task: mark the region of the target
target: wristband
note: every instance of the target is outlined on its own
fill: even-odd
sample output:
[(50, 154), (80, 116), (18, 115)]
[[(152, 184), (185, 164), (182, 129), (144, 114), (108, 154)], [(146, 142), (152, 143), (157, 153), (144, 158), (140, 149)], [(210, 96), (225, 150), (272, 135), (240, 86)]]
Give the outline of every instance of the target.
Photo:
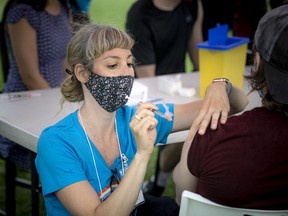
[(229, 95), (231, 91), (232, 87), (232, 83), (228, 80), (230, 79), (224, 78), (216, 78), (214, 79), (213, 79), (212, 83), (223, 82), (227, 83), (226, 84), (226, 89), (227, 95)]

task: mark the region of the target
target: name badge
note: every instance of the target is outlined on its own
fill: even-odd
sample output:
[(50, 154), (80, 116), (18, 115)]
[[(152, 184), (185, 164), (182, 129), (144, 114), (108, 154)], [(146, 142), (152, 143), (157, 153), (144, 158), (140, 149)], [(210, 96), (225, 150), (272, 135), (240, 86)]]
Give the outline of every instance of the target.
[(135, 208), (140, 205), (144, 203), (145, 201), (144, 196), (142, 190), (140, 190), (138, 197), (135, 204)]

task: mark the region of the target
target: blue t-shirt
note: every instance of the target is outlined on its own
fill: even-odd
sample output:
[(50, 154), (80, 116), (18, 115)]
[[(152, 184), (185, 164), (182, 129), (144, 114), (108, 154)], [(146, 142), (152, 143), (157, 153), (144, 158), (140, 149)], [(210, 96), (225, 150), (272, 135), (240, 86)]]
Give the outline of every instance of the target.
[[(37, 156), (35, 162), (37, 170), (41, 180), (46, 209), (48, 215), (70, 215), (55, 195), (54, 192), (74, 183), (81, 181), (87, 180), (95, 190), (101, 200), (105, 200), (113, 191), (117, 187), (118, 183), (117, 179), (121, 179), (122, 170), (127, 168), (125, 162), (129, 166), (137, 150), (137, 146), (129, 126), (131, 119), (136, 111), (135, 107), (124, 106), (116, 111), (116, 127), (120, 144), (121, 153), (126, 160), (122, 164), (120, 155), (115, 160), (110, 168), (90, 139), (90, 141), (97, 168), (95, 168), (91, 151), (84, 131), (78, 120), (78, 110), (72, 113), (53, 126), (46, 128), (42, 133), (38, 142)], [(174, 119), (171, 121), (155, 116), (158, 120), (158, 124), (156, 128), (157, 132), (157, 136), (155, 144), (160, 143), (166, 143), (168, 136), (172, 129)], [(170, 112), (174, 113), (174, 105), (168, 104)], [(159, 111), (165, 112), (164, 106), (159, 105)], [(99, 183), (96, 171), (99, 175)]]
[[(80, 12), (89, 13), (89, 9), (91, 2), (91, 0), (78, 0), (76, 1), (79, 7), (80, 11)], [(73, 14), (75, 12), (79, 12), (76, 8), (72, 7)]]

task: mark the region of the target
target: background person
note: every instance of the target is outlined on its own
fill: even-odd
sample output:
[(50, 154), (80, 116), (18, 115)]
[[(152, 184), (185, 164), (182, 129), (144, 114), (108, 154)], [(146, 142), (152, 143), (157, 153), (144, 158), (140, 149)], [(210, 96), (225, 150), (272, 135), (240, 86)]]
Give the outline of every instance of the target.
[(203, 11), (201, 1), (193, 0), (194, 1), (168, 0), (163, 1), (159, 0), (138, 0), (132, 5), (128, 12), (126, 24), (126, 30), (134, 36), (136, 42), (132, 51), (137, 61), (137, 77), (143, 77), (174, 73), (185, 72), (185, 56), (188, 51), (192, 62), (194, 66), (194, 70), (197, 70), (199, 67), (197, 43), (202, 42), (203, 41), (201, 27), (202, 29)]
[[(59, 87), (64, 78), (64, 64), (67, 45), (72, 35), (70, 26), (69, 11), (66, 0), (33, 0), (29, 1), (21, 0), (10, 0), (5, 7), (3, 14), (4, 28), (2, 39), (7, 42), (1, 44), (4, 45), (2, 55), (8, 54), (5, 59), (9, 61), (7, 64), (9, 68), (6, 82), (4, 84), (3, 93), (16, 92), (39, 89), (43, 89)], [(21, 168), (29, 169), (31, 165), (30, 154), (28, 150), (5, 138), (0, 135), (0, 152), (2, 157), (11, 161)]]
[[(186, 71), (185, 64), (185, 57), (188, 52), (193, 66), (194, 70), (198, 70), (199, 66), (197, 42), (203, 42), (202, 31), (203, 11), (201, 1), (195, 0), (139, 0), (134, 3), (128, 11), (126, 25), (126, 30), (132, 34), (136, 42), (132, 50), (137, 62), (136, 77), (149, 77), (159, 75), (183, 72)], [(179, 160), (183, 143), (169, 146), (160, 146), (159, 149), (155, 175), (147, 183), (144, 190), (150, 194), (160, 196), (163, 192), (171, 172)]]
[(288, 209), (288, 160), (287, 156), (288, 150), (287, 134), (288, 128), (288, 47), (288, 5), (284, 5), (269, 12), (260, 20), (254, 38), (254, 64), (250, 75), (246, 77), (253, 90), (258, 91), (262, 99), (262, 107), (257, 107), (238, 116), (229, 117), (225, 125), (218, 125), (218, 129), (213, 131), (208, 128), (205, 134), (201, 136), (191, 129), (183, 147), (181, 159), (174, 171), (173, 175), (176, 186), (177, 202), (180, 202), (182, 191), (189, 190), (198, 193), (206, 198), (219, 204), (236, 207), (259, 209)]
[[(145, 194), (143, 199), (141, 189), (150, 157), (153, 151), (154, 145), (159, 142), (165, 143), (170, 132), (182, 130), (190, 127), (193, 120), (199, 123), (202, 130), (206, 128), (212, 119), (211, 127), (214, 128), (219, 119), (221, 123), (225, 123), (230, 108), (232, 112), (243, 110), (247, 103), (247, 98), (242, 90), (234, 88), (229, 96), (233, 102), (230, 107), (226, 91), (226, 82), (213, 84), (207, 92), (205, 102), (199, 101), (191, 103), (178, 105), (168, 104), (170, 110), (174, 115), (171, 121), (155, 116), (151, 109), (165, 111), (162, 105), (157, 106), (151, 103), (143, 103), (138, 108), (123, 106), (127, 101), (126, 96), (130, 95), (134, 78), (134, 58), (131, 51), (135, 41), (126, 33), (109, 26), (99, 26), (92, 24), (83, 27), (74, 35), (68, 47), (67, 56), (70, 69), (67, 71), (72, 75), (63, 82), (61, 90), (65, 99), (71, 102), (85, 101), (81, 107), (54, 125), (44, 130), (39, 139), (35, 164), (41, 180), (47, 213), (49, 215), (122, 215), (137, 214), (133, 209), (139, 206), (137, 215), (178, 215), (179, 208), (173, 199), (161, 197), (156, 198)], [(188, 112), (192, 113), (188, 119), (184, 113)], [(199, 117), (195, 119), (202, 107)], [(145, 204), (140, 205), (145, 200)]]

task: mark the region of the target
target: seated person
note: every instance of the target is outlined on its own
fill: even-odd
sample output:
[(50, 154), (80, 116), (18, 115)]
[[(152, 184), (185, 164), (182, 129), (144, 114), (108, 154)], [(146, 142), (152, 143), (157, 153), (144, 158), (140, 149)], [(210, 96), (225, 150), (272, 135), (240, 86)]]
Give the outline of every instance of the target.
[[(132, 52), (137, 61), (137, 68), (136, 73), (137, 77), (149, 77), (159, 75), (183, 72), (186, 71), (185, 64), (186, 55), (188, 52), (195, 71), (199, 69), (198, 52), (197, 43), (203, 42), (202, 33), (203, 10), (201, 1), (197, 0), (140, 0), (134, 2), (128, 12), (127, 17), (126, 30), (134, 36), (136, 42), (132, 50)], [(144, 191), (152, 195), (160, 196), (164, 190), (170, 175), (176, 165), (179, 161), (183, 142), (176, 145), (160, 146), (159, 148), (155, 174), (145, 186)]]
[[(67, 5), (64, 1), (52, 1), (48, 0), (38, 1), (16, 0), (11, 0), (7, 2), (3, 11), (3, 23), (4, 31), (0, 32), (2, 34), (1, 49), (1, 57), (7, 68), (4, 72), (7, 73), (3, 89), (3, 93), (7, 93), (53, 88), (60, 87), (61, 83), (64, 79), (64, 69), (66, 49), (69, 41), (72, 37), (71, 26), (69, 15), (69, 9)], [(20, 146), (14, 142), (0, 135), (0, 156), (11, 162), (22, 169), (29, 170), (31, 166), (31, 156), (30, 151)]]
[(136, 73), (137, 77), (149, 77), (159, 75), (183, 72), (185, 71), (185, 57), (187, 52), (188, 52), (195, 71), (199, 69), (198, 52), (197, 43), (202, 42), (203, 41), (202, 32), (203, 10), (201, 1), (197, 0), (144, 0), (140, 0), (134, 2), (134, 3), (129, 10), (127, 15), (126, 30), (132, 34), (136, 42), (133, 48), (132, 52), (136, 59), (138, 65)]
[[(233, 113), (242, 111), (247, 103), (247, 98), (244, 92), (236, 88), (232, 88), (229, 98), (233, 103), (229, 106), (228, 96), (226, 92), (226, 84), (223, 82), (211, 85), (204, 100), (199, 100), (184, 104), (168, 104), (170, 111), (174, 114), (170, 122), (154, 113), (152, 109), (164, 112), (164, 106), (145, 102), (136, 107), (124, 106), (127, 101), (126, 96), (130, 96), (134, 79), (134, 58), (131, 51), (135, 41), (125, 32), (110, 26), (101, 26), (92, 24), (85, 25), (76, 32), (68, 45), (67, 56), (69, 67), (66, 71), (71, 75), (62, 82), (61, 91), (66, 101), (73, 102), (83, 102), (80, 108), (53, 125), (45, 129), (39, 137), (37, 149), (36, 166), (41, 180), (47, 215), (125, 215), (158, 215), (178, 215), (179, 208), (174, 199), (166, 197), (152, 197), (142, 193), (142, 185), (150, 158), (155, 144), (160, 142), (165, 143), (169, 133), (188, 129), (194, 120), (206, 128), (212, 118), (211, 127), (215, 127), (219, 119), (224, 124), (230, 108)], [(199, 112), (205, 115), (197, 117)], [(193, 115), (186, 116), (188, 112)]]
[(173, 176), (176, 186), (177, 200), (179, 204), (183, 190), (187, 190), (195, 192), (210, 200), (223, 205), (244, 208), (280, 210), (281, 209), (288, 209), (288, 141), (288, 60), (288, 5), (284, 5), (269, 12), (260, 20), (255, 34), (254, 49), (254, 65), (251, 70), (251, 74), (246, 77), (253, 90), (257, 90), (262, 98), (262, 106), (245, 112), (241, 115), (228, 118), (226, 125), (218, 125), (217, 130), (207, 129), (205, 135), (199, 135), (195, 128), (191, 129), (183, 147), (180, 163), (174, 169)]

